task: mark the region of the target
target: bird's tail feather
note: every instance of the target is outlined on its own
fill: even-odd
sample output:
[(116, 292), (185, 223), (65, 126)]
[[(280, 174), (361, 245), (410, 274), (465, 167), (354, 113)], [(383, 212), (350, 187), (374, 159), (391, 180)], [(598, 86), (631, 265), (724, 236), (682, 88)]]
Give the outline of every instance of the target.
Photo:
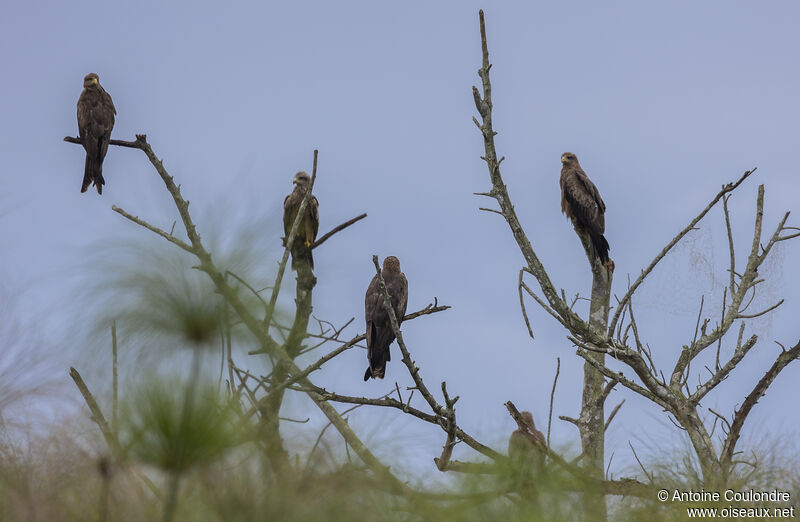
[(373, 368), (374, 367), (370, 366), (366, 370), (364, 377), (365, 382), (372, 378), (379, 379), (383, 379), (385, 375), (386, 363), (384, 360), (383, 362)]
[(87, 154), (85, 164), (84, 176), (82, 181), (81, 192), (82, 193), (86, 192), (90, 185), (94, 184), (99, 194), (102, 194), (102, 187), (105, 183), (102, 173), (102, 162), (91, 157), (91, 155)]
[(90, 155), (87, 154), (85, 162), (85, 167), (83, 181), (82, 179), (81, 194), (87, 191), (93, 180), (93, 163), (91, 159)]
[(597, 256), (604, 264), (608, 262), (609, 258), (608, 253), (610, 249), (609, 244), (603, 234), (590, 234), (592, 241), (593, 246)]
[(97, 190), (98, 194), (102, 195), (102, 186), (106, 183), (102, 174), (102, 163), (100, 163), (95, 173), (94, 183)]

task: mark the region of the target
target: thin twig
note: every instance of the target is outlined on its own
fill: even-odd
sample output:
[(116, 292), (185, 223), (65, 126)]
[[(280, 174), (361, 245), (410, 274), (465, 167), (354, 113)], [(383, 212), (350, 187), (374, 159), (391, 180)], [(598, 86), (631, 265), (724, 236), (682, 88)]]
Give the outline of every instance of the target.
[(349, 220), (346, 222), (339, 225), (315, 241), (311, 247), (312, 250), (318, 247), (335, 234), (348, 227), (360, 220), (367, 217), (367, 213), (363, 213), (358, 216)]
[[(109, 145), (112, 145), (130, 148), (134, 148), (141, 149), (138, 141), (128, 141), (113, 139), (109, 139)], [(82, 144), (82, 141), (80, 137), (74, 137), (68, 136), (64, 137), (63, 141), (76, 144)]]
[(192, 247), (183, 241), (157, 227), (156, 227), (137, 217), (130, 214), (121, 208), (117, 207), (116, 205), (112, 205), (112, 210), (133, 222), (157, 234), (171, 242), (187, 252), (194, 253)]
[(92, 420), (97, 424), (101, 431), (108, 446), (116, 457), (119, 455), (119, 445), (114, 433), (111, 429), (96, 401), (94, 397), (89, 390), (78, 371), (74, 367), (70, 367), (70, 376), (75, 383), (84, 399), (92, 414)]
[(558, 379), (560, 372), (560, 357), (557, 357), (557, 367), (553, 382), (550, 398), (547, 433), (547, 439), (546, 437), (547, 446), (550, 447), (550, 440), (552, 419), (554, 399), (554, 396)]
[(614, 407), (611, 412), (609, 416), (605, 422), (604, 429), (604, 433), (608, 428), (612, 421), (615, 417), (624, 403), (625, 403), (625, 399), (624, 399)]
[(655, 267), (678, 242), (689, 232), (694, 229), (696, 224), (712, 209), (722, 197), (736, 189), (746, 179), (758, 169), (754, 167), (753, 169), (747, 171), (735, 182), (726, 184), (703, 210), (681, 231), (671, 240), (641, 273), (620, 301), (620, 304), (613, 316), (608, 329), (608, 336), (612, 335), (622, 310), (624, 306), (644, 280), (652, 271)]
[(728, 201), (730, 194), (723, 196), (723, 210), (725, 221), (729, 247), (730, 263), (730, 283), (729, 281), (731, 295), (735, 294), (735, 252), (732, 229), (728, 207)]
[(116, 322), (114, 319), (112, 322), (112, 421), (111, 428), (116, 440), (119, 434), (118, 427), (118, 350), (117, 339)]
[(631, 449), (637, 462), (640, 466), (640, 467), (647, 477), (650, 483), (652, 484), (653, 482), (653, 476), (646, 470), (635, 451), (630, 441), (628, 441)]
[(525, 306), (523, 297), (522, 290), (524, 284), (523, 279), (524, 269), (521, 269), (519, 273), (518, 280), (518, 289), (520, 305), (525, 323), (530, 337), (531, 339), (535, 339), (531, 326), (527, 313)]
[(721, 464), (723, 470), (727, 469), (734, 455), (736, 445), (740, 436), (740, 433), (746, 419), (752, 409), (758, 401), (765, 393), (777, 376), (787, 365), (800, 356), (800, 341), (794, 347), (787, 351), (782, 351), (770, 368), (747, 396), (739, 409), (734, 415), (733, 421), (729, 432), (724, 443), (721, 458)]

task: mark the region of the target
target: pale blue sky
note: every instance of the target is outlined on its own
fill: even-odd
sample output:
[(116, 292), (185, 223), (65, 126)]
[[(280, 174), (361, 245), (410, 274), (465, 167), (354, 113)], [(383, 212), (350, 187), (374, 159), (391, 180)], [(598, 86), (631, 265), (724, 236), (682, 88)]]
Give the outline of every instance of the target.
[[(588, 293), (590, 280), (580, 244), (559, 207), (559, 155), (573, 150), (607, 202), (607, 236), (616, 265), (615, 293), (622, 294), (627, 273), (635, 275), (721, 187), (755, 165), (760, 169), (731, 200), (740, 249), (750, 242), (756, 185), (767, 184), (767, 229), (797, 204), (798, 172), (793, 156), (800, 143), (798, 4), (791, 2), (493, 2), (447, 2), (117, 3), (16, 2), (5, 7), (0, 24), (0, 54), (6, 73), (0, 88), (0, 232), (3, 238), (0, 285), (13, 297), (15, 313), (42, 335), (43, 355), (67, 364), (83, 364), (82, 339), (65, 338), (66, 326), (87, 319), (74, 293), (77, 266), (88, 279), (103, 262), (97, 243), (146, 235), (109, 209), (113, 203), (168, 229), (176, 215), (160, 180), (139, 151), (112, 148), (105, 162), (105, 194), (79, 194), (84, 151), (60, 140), (77, 132), (75, 107), (85, 73), (97, 72), (119, 111), (113, 136), (125, 140), (143, 132), (190, 199), (201, 233), (213, 226), (216, 234), (245, 221), (265, 222), (259, 246), (272, 251), (264, 261), (270, 271), (279, 253), (280, 207), (296, 170), (310, 170), (313, 148), (320, 150), (317, 186), (323, 232), (364, 211), (369, 217), (316, 251), (315, 315), (340, 324), (356, 316), (351, 335), (363, 329), (363, 293), (373, 273), (371, 254), (399, 256), (410, 285), (410, 311), (437, 298), (453, 310), (406, 324), (404, 336), (431, 389), (446, 378), (451, 393), (460, 395), (458, 416), (465, 429), (488, 442), (500, 442), (514, 427), (501, 403), (510, 399), (544, 425), (557, 355), (563, 360), (555, 414), (577, 416), (582, 365), (552, 319), (529, 304), (537, 340), (529, 340), (519, 309), (515, 280), (523, 259), (500, 216), (477, 211), (489, 202), (471, 195), (489, 187), (471, 91), (480, 62), (477, 10), (485, 8), (491, 56), (498, 152), (516, 210), (554, 282), (569, 294)], [(657, 271), (637, 302), (645, 335), (665, 370), (692, 335), (701, 292), (717, 304), (721, 299), (727, 256), (721, 212), (715, 211), (701, 225), (701, 230)], [(786, 305), (754, 330), (762, 337), (746, 363), (708, 399), (707, 405), (729, 413), (778, 354), (774, 341), (797, 343), (800, 278), (792, 269), (800, 251), (789, 243), (772, 266), (764, 304), (785, 296)], [(616, 450), (615, 464), (629, 462), (627, 439), (676, 440), (675, 430), (659, 411), (621, 389), (613, 393), (610, 404), (629, 399), (609, 433), (607, 456)], [(388, 416), (393, 430), (420, 442), (408, 451), (428, 470), (444, 439), (442, 432), (401, 416), (360, 409), (350, 423), (378, 439)], [(385, 382), (362, 383), (365, 355), (353, 349), (316, 380), (343, 393), (377, 395), (406, 380), (396, 351)], [(797, 437), (800, 421), (784, 414), (800, 371), (797, 365), (786, 370), (752, 414), (749, 428)], [(552, 438), (560, 444), (577, 444), (575, 428), (556, 420)], [(291, 400), (290, 407), (312, 411), (303, 400)]]

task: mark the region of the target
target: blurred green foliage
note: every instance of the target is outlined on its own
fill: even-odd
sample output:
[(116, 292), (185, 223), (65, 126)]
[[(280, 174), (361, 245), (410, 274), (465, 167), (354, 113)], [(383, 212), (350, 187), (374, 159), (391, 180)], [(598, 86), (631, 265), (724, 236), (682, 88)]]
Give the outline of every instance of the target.
[(200, 387), (191, 387), (177, 377), (173, 379), (153, 378), (145, 380), (140, 387), (122, 406), (120, 421), (120, 442), (123, 452), (139, 463), (155, 466), (163, 470), (184, 471), (189, 468), (205, 464), (219, 457), (248, 438), (245, 427), (239, 427), (238, 418), (229, 402), (220, 397), (216, 386), (203, 383)]
[[(0, 521), (97, 521), (105, 485), (109, 486), (108, 521), (158, 521), (164, 504), (141, 477), (148, 476), (163, 496), (169, 474), (160, 470), (180, 465), (184, 470), (175, 521), (316, 521), (512, 521), (578, 521), (582, 502), (570, 477), (549, 465), (535, 477), (520, 475), (518, 469), (501, 470), (495, 475), (458, 475), (451, 485), (428, 490), (417, 486), (417, 494), (407, 496), (390, 494), (391, 487), (354, 463), (302, 471), (305, 455), (297, 456), (297, 470), (275, 476), (256, 441), (248, 437), (248, 430), (234, 429), (224, 402), (204, 386), (198, 386), (196, 406), (192, 409), (190, 436), (182, 440), (185, 458), (175, 460), (177, 423), (182, 407), (182, 388), (161, 380), (149, 390), (143, 389), (132, 395), (122, 423), (124, 435), (140, 428), (155, 432), (130, 444), (127, 462), (114, 464), (107, 479), (98, 465), (103, 449), (101, 441), (86, 441), (82, 429), (77, 434), (66, 429), (43, 439), (33, 439), (22, 445), (12, 443), (8, 437), (0, 437)], [(800, 474), (791, 465), (790, 453), (778, 440), (759, 444), (759, 473), (747, 487), (789, 489), (796, 503)], [(687, 520), (685, 504), (630, 498), (608, 497), (610, 519), (653, 522)], [(684, 460), (666, 451), (660, 464), (650, 461), (656, 482), (683, 489), (696, 486), (681, 479)], [(331, 461), (346, 462), (342, 455), (331, 455)], [(431, 466), (432, 478), (439, 473)]]

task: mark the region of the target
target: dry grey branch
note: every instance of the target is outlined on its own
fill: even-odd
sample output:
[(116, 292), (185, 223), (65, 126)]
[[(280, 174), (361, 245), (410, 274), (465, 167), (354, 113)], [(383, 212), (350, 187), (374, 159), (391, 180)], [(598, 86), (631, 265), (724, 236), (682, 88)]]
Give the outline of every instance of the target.
[(560, 357), (557, 357), (557, 367), (553, 382), (550, 398), (548, 421), (547, 433), (546, 442), (548, 447), (550, 447), (550, 439), (552, 420), (554, 397), (557, 383), (560, 372)]
[[(482, 95), (476, 87), (472, 88), (476, 107), (482, 119), (482, 124), (473, 118), (483, 137), (485, 153), (481, 158), (486, 162), (492, 186), (489, 192), (476, 194), (495, 198), (501, 210), (495, 212), (502, 214), (509, 226), (521, 252), (527, 263), (527, 270), (536, 278), (549, 305), (544, 308), (558, 317), (560, 323), (567, 325), (596, 342), (600, 342), (603, 336), (601, 332), (593, 332), (590, 328), (559, 296), (546, 271), (535, 252), (517, 216), (500, 172), (500, 168), (503, 158), (498, 159), (494, 141), (495, 132), (492, 126), (492, 88), (489, 74), (491, 67), (489, 56), (483, 10), (479, 11), (482, 57), (482, 67), (477, 71), (482, 81)], [(538, 296), (529, 292), (539, 303)]]
[[(123, 147), (132, 148), (141, 148), (138, 141), (128, 141), (113, 139), (109, 139), (109, 145), (119, 146)], [(72, 137), (68, 136), (64, 137), (63, 141), (76, 144), (82, 145), (82, 141), (80, 137)]]
[(170, 233), (168, 233), (157, 227), (156, 227), (116, 206), (117, 205), (112, 205), (112, 210), (118, 213), (124, 217), (143, 227), (148, 229), (176, 245), (187, 252), (194, 253), (192, 247)]
[[(535, 339), (528, 316), (525, 306), (522, 291), (524, 285), (523, 279), (524, 269), (521, 269), (519, 273), (518, 280), (518, 289), (520, 305), (525, 323), (530, 337), (531, 339)], [(527, 291), (531, 293), (530, 289), (526, 287)]]
[(695, 226), (719, 201), (722, 197), (736, 189), (746, 179), (758, 169), (754, 167), (753, 169), (747, 171), (735, 182), (726, 184), (703, 210), (681, 231), (671, 240), (642, 272), (620, 301), (620, 304), (613, 316), (609, 325), (608, 332), (609, 336), (613, 335), (614, 330), (618, 321), (622, 310), (627, 302), (636, 290), (655, 267), (666, 255), (689, 231), (693, 230)]
[(442, 381), (442, 391), (445, 401), (447, 433), (447, 437), (440, 458), (434, 458), (434, 463), (440, 471), (446, 471), (450, 463), (453, 448), (456, 443), (456, 429), (457, 431), (456, 416), (454, 406), (458, 399), (458, 396), (451, 400), (447, 391), (446, 383)]
[(790, 363), (800, 357), (800, 341), (794, 347), (787, 351), (782, 351), (773, 364), (748, 395), (745, 399), (740, 408), (735, 413), (731, 427), (723, 446), (721, 459), (722, 461), (722, 469), (725, 471), (729, 469), (735, 452), (735, 448), (740, 436), (742, 428), (747, 417), (752, 409), (758, 401), (764, 395), (779, 373)]
[(610, 414), (605, 422), (604, 429), (605, 432), (625, 402), (624, 398), (622, 401), (615, 406), (612, 410)]
[(119, 456), (119, 445), (115, 435), (111, 429), (107, 421), (97, 403), (94, 397), (89, 390), (78, 371), (74, 367), (70, 367), (70, 376), (75, 383), (84, 399), (92, 414), (92, 419), (99, 427), (108, 446), (115, 456)]
[[(367, 217), (367, 213), (363, 213), (358, 216), (349, 220), (346, 222), (339, 225), (319, 238), (314, 243), (311, 247), (312, 250), (316, 248), (322, 244), (335, 234), (357, 222), (362, 219)], [(298, 215), (301, 215), (299, 209), (298, 211)]]

